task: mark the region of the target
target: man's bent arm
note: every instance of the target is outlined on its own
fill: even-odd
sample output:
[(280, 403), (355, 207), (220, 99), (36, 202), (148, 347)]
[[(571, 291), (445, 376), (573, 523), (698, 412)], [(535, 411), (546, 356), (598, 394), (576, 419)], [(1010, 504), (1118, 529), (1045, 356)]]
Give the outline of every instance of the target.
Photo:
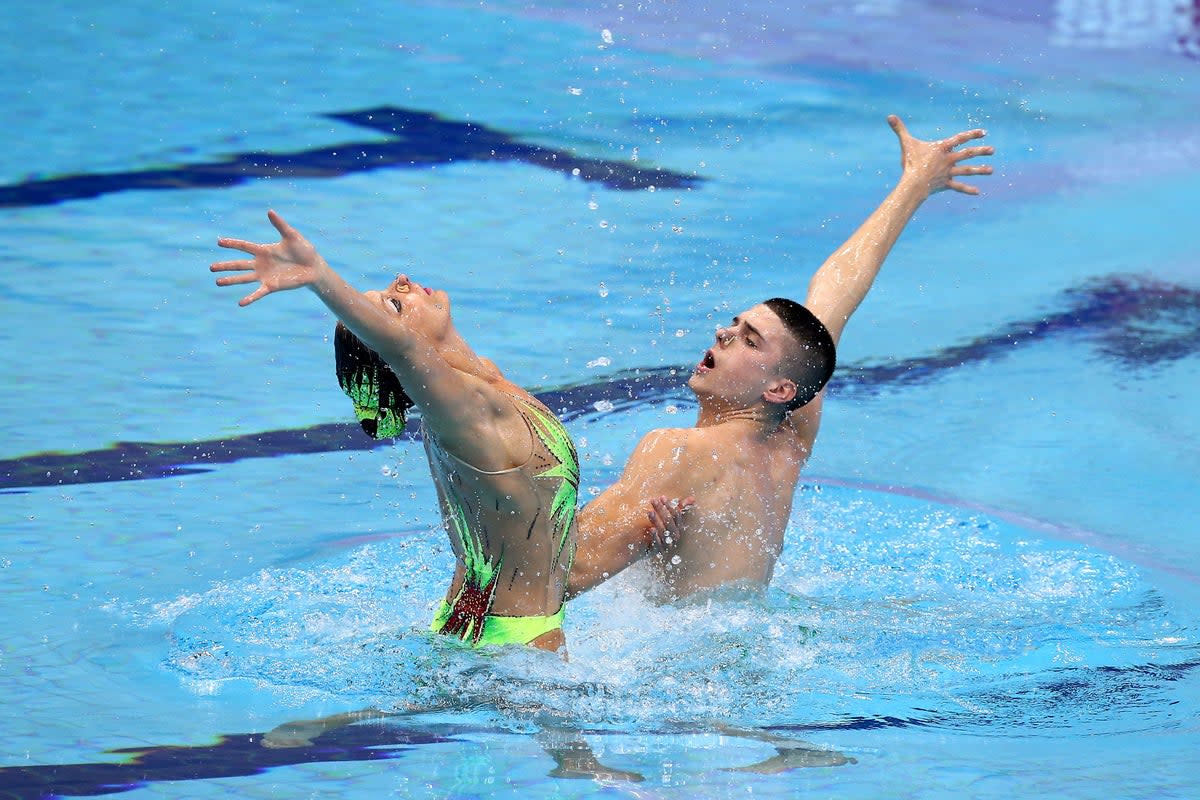
[(571, 599), (603, 583), (650, 553), (653, 541), (645, 515), (638, 504), (627, 498), (618, 483), (608, 489), (581, 510), (577, 516), (577, 550), (568, 579), (566, 598)]
[(869, 291), (881, 267), (900, 235), (919, 207), (931, 194), (948, 189), (968, 194), (977, 194), (979, 189), (956, 180), (962, 176), (992, 174), (991, 166), (961, 166), (963, 160), (994, 153), (990, 146), (955, 149), (966, 142), (984, 137), (984, 131), (977, 129), (962, 132), (946, 139), (929, 142), (912, 137), (900, 119), (893, 114), (887, 119), (900, 141), (903, 172), (896, 186), (880, 205), (843, 245), (830, 255), (811, 280), (805, 304), (828, 329), (835, 342), (839, 340), (847, 322)]
[(676, 453), (679, 443), (670, 430), (658, 430), (645, 436), (630, 457), (620, 479), (580, 510), (577, 518), (578, 544), (567, 587), (567, 599), (572, 598), (606, 581), (653, 551), (655, 544), (654, 526), (647, 515), (652, 497), (682, 498), (690, 493), (680, 480), (682, 469)]

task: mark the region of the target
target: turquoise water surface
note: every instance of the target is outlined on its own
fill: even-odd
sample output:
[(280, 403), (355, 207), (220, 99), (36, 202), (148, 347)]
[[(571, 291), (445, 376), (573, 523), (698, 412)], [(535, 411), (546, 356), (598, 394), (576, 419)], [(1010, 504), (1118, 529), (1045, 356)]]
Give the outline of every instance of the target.
[[(1184, 3), (954, 3), (878, 0), (860, 3), (365, 2), (341, 12), (319, 4), (42, 4), (1, 10), (0, 101), (8, 113), (0, 150), (0, 369), (5, 387), (0, 413), (0, 681), (7, 710), (0, 739), (0, 796), (479, 797), (1192, 797), (1200, 793), (1200, 530), (1195, 522), (1200, 485), (1200, 265), (1195, 244), (1200, 85), (1195, 9)], [(637, 568), (574, 603), (567, 624), (571, 662), (520, 650), (478, 657), (423, 634), (452, 564), (418, 441), (368, 450), (333, 379), (329, 316), (312, 297), (287, 295), (242, 310), (208, 273), (218, 235), (268, 240), (267, 207), (284, 213), (356, 286), (377, 286), (400, 270), (452, 293), (458, 325), (479, 350), (562, 412), (581, 452), (585, 497), (611, 483), (642, 432), (695, 419), (683, 380), (722, 321), (763, 296), (802, 296), (812, 271), (878, 203), (897, 176), (897, 146), (884, 118), (896, 112), (923, 138), (984, 126), (997, 153), (980, 197), (937, 195), (918, 213), (845, 336), (819, 439), (772, 586), (764, 598), (716, 596), (672, 607), (648, 603)], [(547, 719), (578, 733), (605, 766), (642, 778), (558, 779), (543, 746)], [(309, 748), (266, 749), (261, 734), (289, 721), (375, 706), (399, 715), (330, 732)], [(853, 762), (774, 772), (772, 736)]]

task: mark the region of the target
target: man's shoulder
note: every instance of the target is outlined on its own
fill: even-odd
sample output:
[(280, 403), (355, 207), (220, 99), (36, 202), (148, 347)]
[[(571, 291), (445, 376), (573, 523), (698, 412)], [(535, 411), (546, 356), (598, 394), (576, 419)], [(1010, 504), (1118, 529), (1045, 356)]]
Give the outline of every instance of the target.
[(743, 438), (721, 429), (717, 426), (706, 427), (666, 428), (652, 430), (644, 436), (637, 450), (644, 460), (651, 460), (669, 469), (673, 468), (689, 472), (699, 469), (703, 471), (723, 458), (746, 449)]
[(638, 450), (644, 452), (662, 452), (668, 450), (680, 452), (695, 444), (699, 439), (700, 429), (688, 427), (689, 428), (660, 428), (651, 430), (643, 436), (638, 446)]
[(652, 430), (644, 435), (631, 455), (627, 467), (637, 474), (644, 475), (649, 471), (664, 479), (687, 468), (688, 454), (692, 449), (693, 429), (685, 428), (661, 428)]
[(683, 427), (679, 428), (659, 428), (653, 429), (646, 433), (642, 438), (643, 442), (657, 441), (661, 440), (668, 441), (676, 441), (684, 439), (694, 433), (697, 429), (689, 427)]

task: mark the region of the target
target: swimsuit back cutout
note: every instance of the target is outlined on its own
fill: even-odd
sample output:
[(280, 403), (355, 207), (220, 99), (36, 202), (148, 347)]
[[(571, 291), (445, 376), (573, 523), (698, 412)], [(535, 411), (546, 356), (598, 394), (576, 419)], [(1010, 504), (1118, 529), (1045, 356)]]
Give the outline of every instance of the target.
[(508, 395), (530, 432), (531, 454), (523, 465), (499, 471), (482, 471), (443, 449), (434, 435), (425, 435), (426, 448), (447, 529), (460, 563), (461, 581), (445, 612), (435, 618), (435, 629), (476, 645), (488, 639), (487, 627), (496, 627), (495, 617), (554, 617), (561, 608), (566, 581), (575, 551), (575, 515), (579, 482), (578, 455), (567, 431), (551, 412), (523, 397)]

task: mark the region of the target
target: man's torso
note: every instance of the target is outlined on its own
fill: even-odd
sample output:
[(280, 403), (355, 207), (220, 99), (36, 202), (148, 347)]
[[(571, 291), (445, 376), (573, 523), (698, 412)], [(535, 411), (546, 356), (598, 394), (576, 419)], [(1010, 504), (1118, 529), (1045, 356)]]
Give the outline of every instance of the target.
[(696, 505), (684, 515), (681, 529), (670, 546), (651, 557), (651, 568), (669, 600), (731, 584), (766, 585), (782, 547), (797, 480), (807, 451), (797, 447), (793, 435), (782, 432), (765, 440), (739, 435), (737, 431), (717, 426), (670, 432), (678, 437), (678, 458), (687, 460), (677, 474), (683, 477), (674, 488), (680, 497), (693, 495)]

